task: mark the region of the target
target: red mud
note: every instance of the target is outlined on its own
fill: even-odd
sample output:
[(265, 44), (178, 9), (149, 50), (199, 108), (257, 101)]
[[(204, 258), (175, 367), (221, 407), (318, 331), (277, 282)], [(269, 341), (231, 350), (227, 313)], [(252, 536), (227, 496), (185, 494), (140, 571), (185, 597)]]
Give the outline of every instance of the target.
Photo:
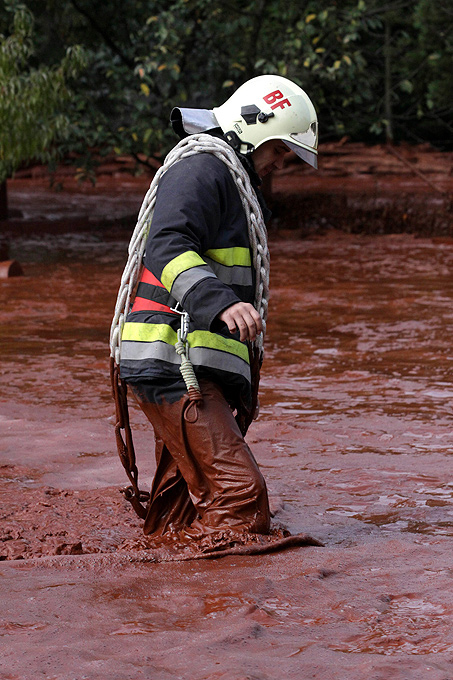
[[(453, 238), (343, 233), (325, 227), (302, 240), (298, 230), (272, 236), (271, 300), (259, 420), (252, 425), (248, 439), (268, 482), (275, 520), (296, 533), (309, 533), (323, 542), (325, 547), (300, 547), (269, 555), (233, 556), (213, 561), (157, 562), (158, 556), (142, 552), (140, 524), (118, 491), (127, 481), (115, 452), (108, 378), (107, 337), (117, 288), (126, 252), (127, 232), (94, 229), (92, 233), (31, 234), (30, 221), (22, 218), (23, 229), (9, 225), (9, 258), (20, 261), (26, 276), (0, 281), (1, 328), (0, 403), (0, 538), (2, 607), (0, 679), (5, 680), (47, 678), (103, 680), (149, 679), (220, 680), (316, 679), (355, 680), (447, 680), (453, 676), (453, 526), (451, 349)], [(131, 407), (142, 486), (152, 475), (152, 455), (147, 425), (137, 408)], [(27, 210), (36, 215), (35, 191), (11, 183), (10, 206), (18, 210), (27, 191)], [(58, 210), (62, 192), (43, 216)], [(106, 208), (116, 196), (97, 195)], [(143, 193), (141, 185), (133, 190), (139, 205)], [(82, 213), (79, 194), (73, 205)]]

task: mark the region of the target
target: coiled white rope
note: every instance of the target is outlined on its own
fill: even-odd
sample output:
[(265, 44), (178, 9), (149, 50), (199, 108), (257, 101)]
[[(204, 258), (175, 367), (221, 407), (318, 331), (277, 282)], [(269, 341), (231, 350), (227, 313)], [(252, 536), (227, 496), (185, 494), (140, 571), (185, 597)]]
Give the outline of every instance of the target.
[(233, 150), (226, 141), (207, 134), (196, 134), (185, 138), (174, 147), (166, 157), (163, 165), (157, 172), (144, 198), (128, 248), (128, 259), (122, 275), (110, 332), (110, 352), (116, 363), (120, 363), (121, 336), (123, 325), (129, 310), (132, 295), (138, 280), (147, 238), (155, 206), (158, 184), (163, 174), (176, 162), (198, 153), (211, 153), (223, 161), (227, 166), (238, 188), (248, 225), (249, 238), (256, 278), (254, 306), (261, 315), (263, 322), (263, 332), (253, 343), (262, 356), (268, 307), (269, 287), (269, 253), (267, 243), (267, 233), (260, 205), (247, 173)]

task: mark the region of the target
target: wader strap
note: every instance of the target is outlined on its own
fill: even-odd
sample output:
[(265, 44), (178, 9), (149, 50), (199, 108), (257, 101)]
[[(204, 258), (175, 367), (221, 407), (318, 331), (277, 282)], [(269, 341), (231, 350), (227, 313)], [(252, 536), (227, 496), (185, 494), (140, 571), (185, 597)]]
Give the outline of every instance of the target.
[[(121, 492), (130, 503), (137, 514), (142, 519), (146, 518), (147, 508), (145, 504), (149, 501), (150, 494), (139, 490), (138, 483), (138, 470), (136, 464), (136, 459), (129, 419), (127, 396), (127, 386), (125, 382), (120, 379), (118, 368), (112, 356), (110, 362), (110, 376), (112, 388), (112, 393), (115, 403), (116, 414), (115, 435), (118, 453), (122, 464), (131, 483), (129, 487), (121, 490)], [(124, 439), (121, 432), (124, 428)]]

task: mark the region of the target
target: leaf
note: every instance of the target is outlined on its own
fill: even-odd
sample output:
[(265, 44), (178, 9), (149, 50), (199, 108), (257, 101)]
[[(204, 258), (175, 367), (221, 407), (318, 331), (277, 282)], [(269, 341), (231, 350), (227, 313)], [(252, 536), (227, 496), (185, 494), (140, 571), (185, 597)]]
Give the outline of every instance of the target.
[(355, 40), (357, 40), (358, 36), (357, 32), (352, 32), (354, 33), (350, 33), (344, 36), (343, 41), (344, 44), (347, 44)]
[(142, 92), (148, 97), (150, 94), (150, 90), (147, 84), (143, 83), (141, 83), (140, 86)]
[(413, 83), (407, 79), (404, 80), (400, 82), (400, 86), (401, 90), (408, 93), (412, 93), (414, 89)]
[(314, 20), (314, 18), (315, 20), (317, 15), (313, 13), (314, 14), (309, 14), (305, 19), (305, 23), (307, 24)]

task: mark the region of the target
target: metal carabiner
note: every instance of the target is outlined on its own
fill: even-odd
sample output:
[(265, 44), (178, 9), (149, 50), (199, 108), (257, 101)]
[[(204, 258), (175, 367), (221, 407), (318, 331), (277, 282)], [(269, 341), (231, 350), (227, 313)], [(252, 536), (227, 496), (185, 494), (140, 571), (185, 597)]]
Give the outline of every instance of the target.
[(189, 328), (189, 322), (190, 318), (188, 313), (183, 310), (179, 302), (178, 302), (174, 308), (171, 308), (171, 311), (175, 312), (181, 316), (180, 335), (179, 339), (185, 343), (186, 341)]
[(186, 342), (189, 329), (189, 316), (187, 312), (183, 312), (181, 316), (181, 341)]

